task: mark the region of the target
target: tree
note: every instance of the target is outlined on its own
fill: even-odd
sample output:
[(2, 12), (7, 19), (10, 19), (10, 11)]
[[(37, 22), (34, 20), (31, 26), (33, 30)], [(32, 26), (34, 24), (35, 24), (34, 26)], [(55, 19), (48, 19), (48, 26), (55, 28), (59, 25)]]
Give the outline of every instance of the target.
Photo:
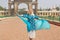
[(21, 14), (25, 13), (26, 9), (24, 7), (23, 9), (19, 9), (18, 12), (20, 14)]
[(41, 7), (40, 10), (41, 11), (42, 11)]
[(48, 11), (52, 10), (50, 9), (49, 7)]
[(59, 11), (60, 9), (59, 7), (56, 7), (56, 10)]
[(4, 10), (5, 9), (1, 6), (0, 5), (0, 10)]

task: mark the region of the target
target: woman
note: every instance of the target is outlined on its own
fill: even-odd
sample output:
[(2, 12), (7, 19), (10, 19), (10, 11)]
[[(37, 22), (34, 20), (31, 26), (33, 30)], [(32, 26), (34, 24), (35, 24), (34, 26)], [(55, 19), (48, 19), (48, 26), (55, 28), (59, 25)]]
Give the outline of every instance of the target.
[[(39, 20), (39, 17), (34, 14), (33, 11), (32, 7), (30, 7), (28, 12), (25, 14), (18, 16), (20, 15), (16, 15), (23, 20), (27, 25), (27, 28), (29, 39), (32, 40), (36, 37), (35, 34), (36, 30), (42, 29), (46, 28), (45, 29), (47, 28), (48, 30), (50, 27), (49, 23), (45, 20)], [(45, 26), (46, 26), (46, 27), (45, 28)]]
[[(28, 14), (19, 15), (21, 16), (17, 15), (21, 18), (22, 17), (27, 18), (28, 22), (29, 23), (24, 22), (27, 24), (28, 24), (27, 27), (29, 39), (32, 40), (34, 37), (35, 39), (35, 31), (36, 29), (35, 24), (35, 20), (38, 19), (38, 16), (37, 16), (32, 13), (34, 12), (29, 10), (27, 13)], [(22, 18), (22, 20), (23, 20), (23, 19)]]
[(45, 20), (38, 19), (40, 18), (32, 13), (34, 12), (30, 13), (30, 11), (28, 11), (28, 14), (24, 14), (19, 16), (20, 15), (16, 15), (21, 19), (22, 19), (25, 24), (26, 22), (28, 34), (30, 40), (34, 39), (36, 37), (35, 34), (36, 30), (46, 29), (50, 29), (50, 24)]

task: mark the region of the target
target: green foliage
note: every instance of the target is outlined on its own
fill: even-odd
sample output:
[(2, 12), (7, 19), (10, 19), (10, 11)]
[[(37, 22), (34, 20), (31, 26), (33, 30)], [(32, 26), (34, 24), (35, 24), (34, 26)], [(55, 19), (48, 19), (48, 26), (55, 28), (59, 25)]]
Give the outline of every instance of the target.
[(41, 7), (40, 10), (41, 11), (42, 11)]
[(59, 11), (60, 9), (59, 7), (56, 7), (56, 10)]
[(53, 20), (57, 21), (60, 21), (60, 16), (57, 17), (53, 16), (40, 16), (40, 18), (52, 20), (55, 21)]
[(14, 16), (0, 16), (0, 18), (12, 17), (16, 17)]
[(0, 10), (4, 10), (5, 9), (1, 6), (0, 5)]
[(26, 13), (25, 8), (21, 9), (19, 9), (18, 12), (20, 14)]

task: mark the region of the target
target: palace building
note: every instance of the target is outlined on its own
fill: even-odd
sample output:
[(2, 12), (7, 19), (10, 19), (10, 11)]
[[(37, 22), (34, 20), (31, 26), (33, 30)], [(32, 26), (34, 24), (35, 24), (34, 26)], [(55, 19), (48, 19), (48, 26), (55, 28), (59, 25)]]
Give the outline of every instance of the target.
[[(54, 8), (51, 9), (53, 10), (47, 11), (37, 11), (38, 6), (38, 2), (37, 1), (39, 0), (32, 0), (34, 1), (30, 0), (8, 0), (8, 10), (6, 11), (0, 11), (0, 16), (3, 15), (4, 16), (9, 15), (7, 16), (11, 15), (15, 15), (18, 11), (18, 5), (22, 3), (26, 3), (28, 7), (29, 10), (30, 5), (28, 4), (31, 4), (31, 6), (35, 5), (35, 9), (34, 12), (39, 16), (60, 16), (60, 11), (58, 11)], [(13, 9), (11, 8), (12, 6), (13, 4)]]
[(55, 17), (60, 16), (60, 11), (37, 11), (37, 15), (42, 16), (57, 16)]

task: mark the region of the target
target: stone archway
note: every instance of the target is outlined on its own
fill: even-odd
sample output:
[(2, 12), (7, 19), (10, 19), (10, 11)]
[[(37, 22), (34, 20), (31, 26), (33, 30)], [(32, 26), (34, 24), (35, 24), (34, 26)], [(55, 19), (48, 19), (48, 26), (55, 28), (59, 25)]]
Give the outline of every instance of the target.
[(25, 3), (20, 3), (18, 6), (18, 13), (20, 14), (27, 13), (28, 9), (28, 5)]
[(18, 5), (18, 9), (23, 9), (24, 8), (28, 10), (28, 5), (25, 3), (21, 3)]
[(14, 7), (15, 11), (14, 9), (15, 12), (13, 13), (17, 13), (18, 11), (19, 6), (18, 8), (18, 6), (23, 3), (27, 5), (28, 7), (26, 8), (29, 8), (28, 3), (20, 2), (19, 4), (18, 1), (15, 5), (15, 9)]
[[(37, 7), (38, 5), (37, 0), (31, 1), (33, 0), (8, 0), (8, 4), (9, 8), (8, 6), (9, 12), (8, 10), (9, 14), (11, 14), (12, 10), (14, 15), (18, 12), (18, 5), (21, 3), (26, 3), (28, 5), (28, 9), (30, 7), (29, 3), (30, 4), (32, 5), (30, 6), (35, 5), (35, 14), (37, 11)], [(11, 5), (13, 5), (14, 9), (13, 10), (11, 9)]]

